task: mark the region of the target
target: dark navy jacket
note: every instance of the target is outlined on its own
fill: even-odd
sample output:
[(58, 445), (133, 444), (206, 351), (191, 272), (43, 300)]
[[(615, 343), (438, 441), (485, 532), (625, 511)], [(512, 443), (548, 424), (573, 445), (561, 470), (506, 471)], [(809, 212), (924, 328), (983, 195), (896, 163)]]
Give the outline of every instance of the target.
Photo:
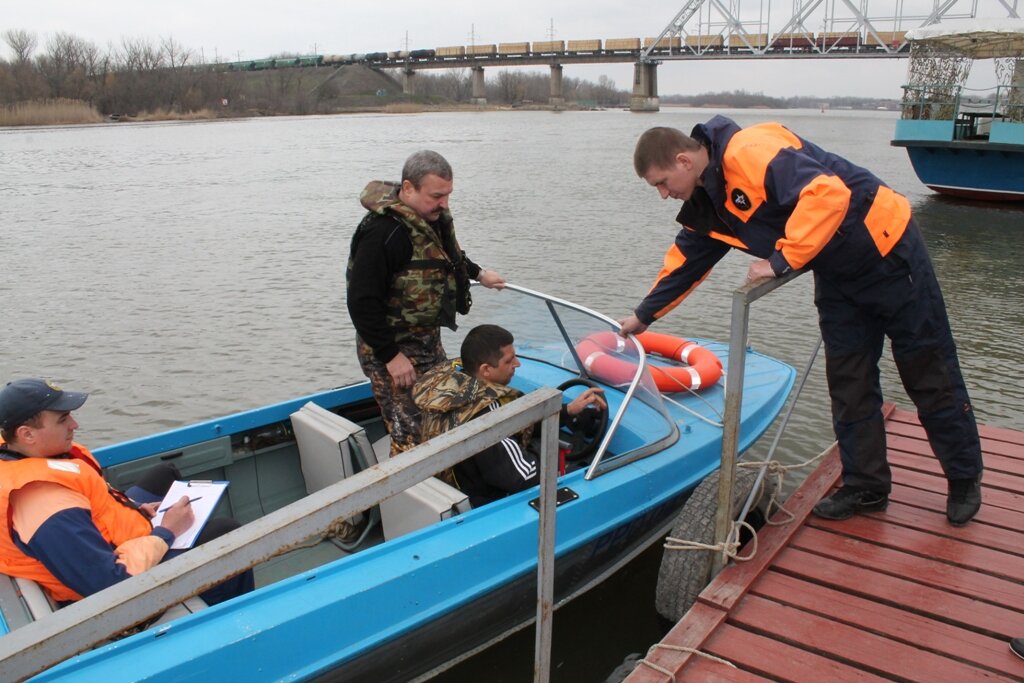
[(717, 116), (693, 129), (691, 136), (707, 148), (710, 160), (692, 197), (684, 203), (676, 219), (683, 226), (666, 255), (663, 268), (649, 293), (634, 312), (647, 325), (671, 311), (698, 285), (731, 246), (769, 261), (776, 275), (806, 267), (825, 277), (849, 277), (877, 264), (901, 238), (910, 219), (910, 204), (868, 171), (797, 136), (778, 123), (765, 123), (742, 129), (731, 119)]

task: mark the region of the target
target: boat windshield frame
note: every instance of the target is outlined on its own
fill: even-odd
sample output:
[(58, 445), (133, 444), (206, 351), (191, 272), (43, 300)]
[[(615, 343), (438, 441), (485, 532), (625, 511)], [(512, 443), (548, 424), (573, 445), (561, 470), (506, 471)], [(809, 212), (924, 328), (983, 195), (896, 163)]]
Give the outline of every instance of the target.
[[(628, 337), (635, 348), (638, 360), (636, 370), (630, 381), (619, 409), (609, 420), (608, 427), (583, 478), (590, 480), (628, 464), (663, 450), (678, 440), (679, 430), (657, 392), (644, 392), (643, 401), (649, 405), (656, 401), (657, 405), (652, 406), (662, 415), (668, 427), (668, 434), (654, 441), (605, 459), (611, 441), (645, 378), (653, 387), (653, 382), (647, 369), (647, 355), (636, 337), (630, 333)], [(502, 289), (543, 301), (561, 335), (566, 347), (582, 378), (588, 379), (592, 376), (581, 359), (556, 307), (560, 306), (593, 318), (609, 326), (617, 332), (621, 330), (621, 326), (617, 321), (591, 309), (547, 294), (507, 282)]]

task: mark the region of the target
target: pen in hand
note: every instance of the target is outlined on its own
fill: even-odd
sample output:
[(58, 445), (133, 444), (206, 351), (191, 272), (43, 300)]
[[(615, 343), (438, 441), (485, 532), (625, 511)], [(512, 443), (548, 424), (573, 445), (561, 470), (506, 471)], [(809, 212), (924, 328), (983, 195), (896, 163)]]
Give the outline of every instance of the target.
[[(157, 512), (159, 513), (163, 513), (170, 509), (173, 505), (173, 504), (170, 506), (168, 506), (158, 510)], [(189, 502), (190, 505), (191, 503), (201, 499), (203, 497), (201, 496), (197, 496), (199, 497), (190, 498), (188, 502)]]

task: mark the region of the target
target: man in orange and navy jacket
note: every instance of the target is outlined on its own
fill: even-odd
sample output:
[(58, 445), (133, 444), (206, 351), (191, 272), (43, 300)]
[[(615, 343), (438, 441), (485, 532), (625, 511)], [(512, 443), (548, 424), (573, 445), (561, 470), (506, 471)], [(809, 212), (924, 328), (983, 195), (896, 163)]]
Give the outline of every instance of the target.
[(885, 336), (890, 337), (894, 361), (948, 480), (947, 519), (956, 526), (966, 524), (980, 510), (982, 462), (977, 426), (962, 375), (942, 295), (909, 202), (868, 171), (801, 138), (778, 123), (766, 123), (742, 128), (729, 119), (718, 115), (686, 135), (673, 128), (651, 128), (639, 138), (634, 155), (635, 171), (665, 198), (684, 200), (677, 221), (682, 225), (654, 285), (632, 315), (622, 321), (622, 334), (640, 333), (679, 304), (732, 247), (760, 258), (749, 267), (747, 282), (805, 268), (814, 272), (815, 298), (826, 354), (826, 373), (843, 470), (843, 487), (816, 505), (815, 514), (830, 519), (845, 519), (859, 512), (885, 510), (891, 488), (891, 475), (887, 460), (878, 365)]
[[(161, 465), (147, 473), (137, 486), (124, 493), (108, 485), (94, 456), (82, 445), (72, 441), (78, 425), (70, 412), (83, 406), (88, 394), (65, 391), (41, 379), (23, 379), (8, 383), (0, 393), (0, 521), (0, 572), (38, 582), (59, 605), (75, 601), (149, 569), (180, 551), (169, 550), (176, 536), (191, 528), (194, 516), (186, 496), (167, 509), (160, 526), (154, 527), (150, 520), (178, 472), (173, 468)], [(249, 570), (201, 594), (210, 605), (252, 589), (254, 578)], [(238, 526), (235, 520), (212, 519), (200, 536), (199, 543)]]

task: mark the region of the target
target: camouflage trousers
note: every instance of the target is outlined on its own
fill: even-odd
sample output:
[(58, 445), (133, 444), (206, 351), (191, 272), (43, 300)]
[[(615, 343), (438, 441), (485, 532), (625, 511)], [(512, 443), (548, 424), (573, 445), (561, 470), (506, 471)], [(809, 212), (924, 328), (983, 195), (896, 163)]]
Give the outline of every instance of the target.
[[(370, 381), (374, 397), (380, 408), (382, 417), (391, 439), (391, 455), (408, 450), (421, 442), (420, 412), (413, 402), (410, 389), (397, 389), (384, 363), (380, 361), (373, 355), (371, 347), (357, 337), (357, 354), (361, 369)], [(440, 331), (436, 329), (415, 333), (409, 338), (398, 342), (399, 349), (413, 364), (418, 378), (430, 370), (447, 361), (446, 354), (441, 342)]]

